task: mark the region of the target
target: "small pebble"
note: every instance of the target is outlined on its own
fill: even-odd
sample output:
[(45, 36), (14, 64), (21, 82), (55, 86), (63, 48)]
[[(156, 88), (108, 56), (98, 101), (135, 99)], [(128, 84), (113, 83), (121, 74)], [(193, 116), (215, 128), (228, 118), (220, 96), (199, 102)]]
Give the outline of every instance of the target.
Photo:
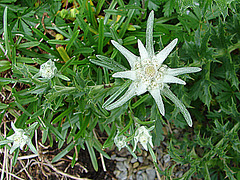
[(154, 180), (156, 176), (156, 172), (155, 169), (151, 168), (147, 168), (146, 170), (147, 176), (148, 178), (146, 179), (150, 180)]
[(125, 172), (121, 172), (118, 176), (116, 176), (118, 179), (125, 180), (127, 179), (127, 171), (123, 171)]
[(121, 171), (127, 171), (127, 168), (125, 167), (123, 162), (117, 162), (116, 164), (116, 168)]
[(181, 171), (179, 171), (175, 173), (175, 176), (179, 178), (181, 178), (183, 176), (183, 172)]
[(123, 162), (125, 167), (128, 169), (129, 169), (129, 167), (130, 163), (127, 161), (125, 161)]
[(148, 175), (144, 172), (141, 174), (144, 180), (149, 180)]
[(138, 157), (138, 161), (141, 163), (145, 162), (144, 161), (144, 158), (142, 157)]
[(115, 160), (116, 156), (116, 154), (112, 154), (114, 155), (111, 155), (111, 160)]
[(133, 165), (133, 169), (137, 168), (139, 166), (139, 162), (135, 162)]
[(151, 164), (151, 161), (150, 163), (148, 159), (145, 159), (143, 163), (143, 165), (147, 165)]
[(113, 172), (115, 176), (117, 176), (122, 172), (118, 170), (114, 170), (114, 172)]
[(170, 161), (170, 156), (171, 155), (167, 154), (163, 156), (163, 159), (165, 163), (166, 163)]
[(131, 174), (129, 177), (129, 180), (133, 180), (134, 178), (133, 174), (132, 176)]
[[(134, 158), (132, 158), (130, 162), (133, 164), (134, 164), (135, 162), (137, 162), (137, 159)], [(139, 158), (138, 158), (139, 159)]]
[(116, 157), (112, 160), (115, 160), (119, 162), (122, 161), (126, 161), (128, 159), (124, 157)]
[(142, 174), (143, 172), (142, 171), (138, 171), (136, 175), (136, 180), (144, 180)]

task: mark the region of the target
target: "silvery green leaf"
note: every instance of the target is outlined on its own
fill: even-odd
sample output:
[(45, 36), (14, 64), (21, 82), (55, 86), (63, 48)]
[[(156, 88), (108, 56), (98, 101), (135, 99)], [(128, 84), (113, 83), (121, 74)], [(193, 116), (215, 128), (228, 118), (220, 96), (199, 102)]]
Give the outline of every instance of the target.
[(96, 55), (97, 59), (90, 59), (90, 63), (91, 62), (95, 64), (106, 68), (117, 72), (127, 70), (126, 68), (112, 59), (109, 58), (105, 56), (100, 55)]
[(126, 81), (113, 95), (103, 104), (104, 109), (106, 107), (114, 101), (131, 83), (131, 80)]
[(192, 126), (192, 120), (190, 114), (184, 105), (172, 92), (168, 87), (166, 87), (162, 90), (162, 94), (168, 98), (179, 108), (185, 119), (187, 123), (191, 128)]
[(70, 79), (68, 77), (61, 74), (56, 74), (55, 76), (60, 78), (66, 81), (70, 81)]

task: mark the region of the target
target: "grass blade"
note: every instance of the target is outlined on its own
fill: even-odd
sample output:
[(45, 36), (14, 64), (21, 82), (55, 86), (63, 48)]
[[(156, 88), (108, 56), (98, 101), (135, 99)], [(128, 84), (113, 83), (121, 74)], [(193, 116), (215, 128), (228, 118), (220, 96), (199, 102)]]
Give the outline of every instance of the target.
[(98, 165), (96, 157), (94, 150), (92, 146), (90, 146), (90, 144), (89, 140), (86, 140), (85, 142), (87, 146), (89, 154), (90, 154), (90, 157), (95, 171), (98, 171)]
[(68, 53), (70, 49), (74, 42), (77, 38), (79, 33), (79, 30), (78, 30), (74, 33), (73, 34), (71, 38), (67, 44), (66, 49), (66, 50)]
[(98, 44), (98, 54), (103, 54), (103, 46), (104, 32), (104, 20), (102, 17), (99, 21), (99, 29)]
[(69, 144), (65, 149), (55, 156), (52, 160), (53, 163), (56, 162), (64, 156), (73, 149), (75, 145), (73, 141), (72, 143)]
[(135, 9), (130, 9), (128, 13), (127, 18), (124, 24), (123, 25), (123, 26), (119, 33), (120, 38), (124, 38), (122, 37), (124, 36), (126, 31), (128, 27), (132, 17), (135, 11)]
[(8, 36), (8, 30), (7, 15), (7, 7), (8, 9), (7, 5), (4, 11), (3, 19), (4, 23), (3, 21), (4, 29), (4, 34), (5, 48), (6, 52), (5, 53), (8, 59), (12, 57), (11, 56), (10, 51), (11, 53), (10, 46)]

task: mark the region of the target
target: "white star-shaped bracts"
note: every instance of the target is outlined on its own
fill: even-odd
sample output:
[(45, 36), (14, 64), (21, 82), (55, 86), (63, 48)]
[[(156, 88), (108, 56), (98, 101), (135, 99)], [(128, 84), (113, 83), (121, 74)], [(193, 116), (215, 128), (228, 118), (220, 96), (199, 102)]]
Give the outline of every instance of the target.
[(165, 112), (164, 105), (162, 100), (161, 93), (163, 94), (173, 101), (180, 109), (189, 125), (192, 126), (192, 121), (190, 115), (183, 104), (178, 100), (177, 100), (175, 95), (171, 92), (167, 84), (168, 83), (186, 84), (186, 82), (176, 77), (175, 76), (187, 73), (192, 73), (196, 72), (201, 71), (201, 68), (195, 67), (189, 67), (177, 68), (173, 69), (166, 66), (167, 65), (162, 64), (167, 57), (176, 45), (178, 40), (179, 39), (175, 39), (162, 50), (156, 54), (154, 53), (153, 40), (153, 32), (154, 12), (152, 11), (149, 16), (147, 23), (146, 38), (146, 49), (140, 40), (138, 40), (138, 45), (140, 56), (139, 58), (114, 40), (111, 41), (114, 46), (124, 55), (130, 64), (131, 70), (120, 72), (113, 74), (113, 77), (120, 78), (126, 78), (132, 80), (132, 84), (131, 84), (126, 92), (120, 99), (106, 107), (107, 110), (111, 110), (116, 108), (122, 105), (134, 96), (136, 95), (140, 95), (148, 91), (150, 92), (156, 103), (161, 114), (164, 116)]
[(27, 144), (32, 151), (36, 154), (38, 153), (34, 146), (33, 145), (31, 141), (31, 139), (29, 135), (28, 129), (31, 129), (35, 128), (37, 124), (37, 123), (32, 124), (29, 128), (27, 128), (27, 130), (20, 129), (15, 127), (14, 123), (12, 122), (11, 121), (11, 126), (14, 131), (14, 135), (13, 133), (11, 136), (7, 137), (7, 140), (9, 140), (13, 142), (13, 144), (10, 150), (10, 154), (12, 154), (15, 150), (15, 148), (16, 150), (19, 146), (22, 151), (25, 144)]
[(119, 135), (119, 132), (118, 132), (114, 139), (114, 142), (116, 146), (117, 146), (119, 151), (123, 148), (127, 146), (125, 145), (127, 145), (125, 140), (128, 139), (123, 135)]
[(52, 79), (55, 75), (57, 71), (57, 69), (54, 62), (50, 59), (49, 60), (40, 66), (39, 75), (44, 78), (48, 79)]
[(151, 146), (152, 147), (153, 147), (152, 140), (152, 135), (151, 137), (149, 130), (144, 126), (142, 126), (138, 128), (135, 133), (134, 137), (134, 141), (135, 145), (133, 151), (135, 151), (136, 147), (138, 142), (140, 142), (140, 143), (147, 152), (148, 150), (147, 144), (149, 143)]

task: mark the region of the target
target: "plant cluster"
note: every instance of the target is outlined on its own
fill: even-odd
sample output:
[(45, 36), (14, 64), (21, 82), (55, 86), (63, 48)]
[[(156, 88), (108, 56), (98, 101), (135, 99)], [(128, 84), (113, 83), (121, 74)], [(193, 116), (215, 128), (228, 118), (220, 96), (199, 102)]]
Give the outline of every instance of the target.
[[(13, 153), (13, 166), (17, 161), (20, 150), (29, 149), (38, 155), (37, 141), (32, 144), (32, 137), (37, 135), (37, 129), (42, 132), (41, 143), (56, 144), (62, 151), (53, 158), (52, 162), (56, 162), (75, 148), (72, 166), (76, 163), (80, 149), (88, 149), (94, 169), (98, 170), (96, 151), (106, 158), (111, 159), (104, 149), (116, 145), (119, 150), (126, 148), (137, 159), (136, 152), (144, 150), (149, 151), (159, 174), (171, 179), (176, 164), (190, 164), (190, 168), (181, 179), (199, 178), (210, 179), (240, 179), (240, 147), (239, 134), (240, 124), (239, 119), (240, 94), (239, 90), (240, 46), (240, 5), (239, 1), (207, 0), (182, 1), (168, 0), (150, 0), (146, 1), (134, 0), (127, 1), (121, 0), (104, 1), (84, 0), (52, 0), (48, 1), (30, 0), (5, 0), (0, 2), (0, 34), (0, 74), (1, 101), (0, 106), (0, 120), (9, 133), (0, 135), (0, 146)], [(162, 127), (183, 129), (182, 139), (175, 139), (174, 134), (169, 134), (167, 139), (169, 155), (177, 163), (163, 172), (158, 166), (154, 152), (154, 146), (159, 146), (164, 138)], [(108, 136), (104, 143), (100, 142), (96, 133), (96, 128)]]

